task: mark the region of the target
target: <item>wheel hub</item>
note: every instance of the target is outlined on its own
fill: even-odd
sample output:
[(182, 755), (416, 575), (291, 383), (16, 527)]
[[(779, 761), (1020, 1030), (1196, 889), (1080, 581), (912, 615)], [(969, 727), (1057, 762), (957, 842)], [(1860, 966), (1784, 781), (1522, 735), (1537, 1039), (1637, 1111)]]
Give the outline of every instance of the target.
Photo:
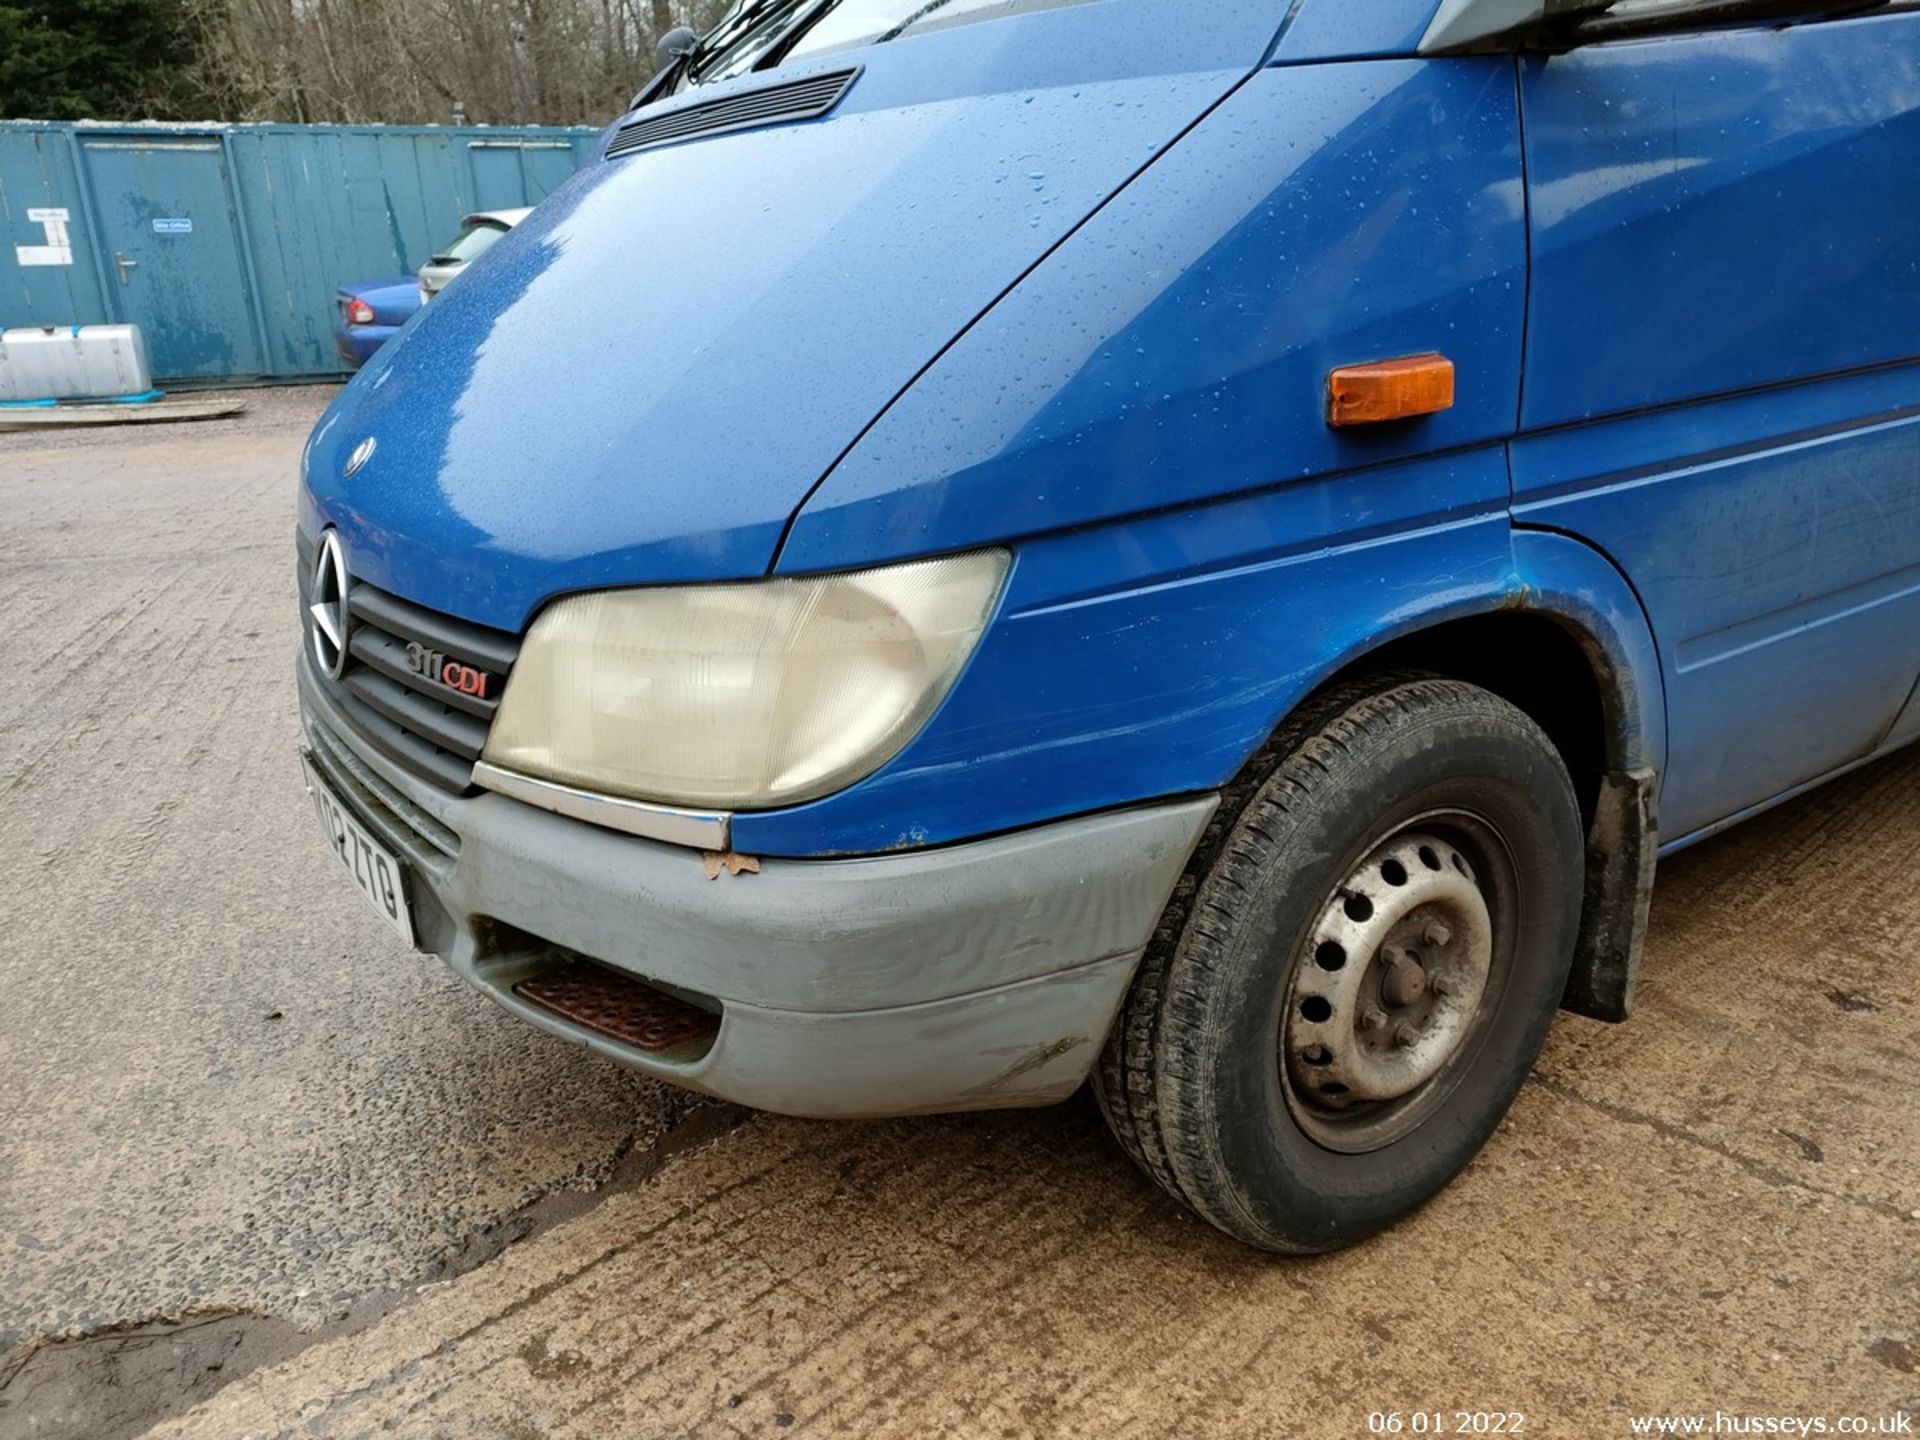
[(1382, 996), (1389, 1005), (1400, 1008), (1417, 1004), (1426, 994), (1428, 986), (1427, 975), (1418, 958), (1404, 948), (1396, 947), (1397, 953), (1389, 960), (1386, 973), (1382, 981)]
[(1406, 831), (1377, 848), (1337, 887), (1319, 918), (1297, 972), (1281, 1039), (1282, 1057), (1295, 1092), (1314, 1109), (1339, 1114), (1404, 1099), (1446, 1067), (1472, 1027), (1491, 973), (1494, 936), (1489, 908), (1473, 870), (1457, 847), (1434, 834)]

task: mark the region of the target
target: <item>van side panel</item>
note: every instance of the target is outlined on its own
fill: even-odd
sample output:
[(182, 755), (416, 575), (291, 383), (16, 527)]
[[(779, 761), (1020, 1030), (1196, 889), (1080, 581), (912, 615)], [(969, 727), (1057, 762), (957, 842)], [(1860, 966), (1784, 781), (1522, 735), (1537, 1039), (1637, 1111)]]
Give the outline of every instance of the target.
[[(1434, 63), (1399, 60), (1267, 68), (1246, 83), (1072, 236), (929, 369), (828, 476), (796, 517), (776, 567), (785, 572), (874, 563), (1084, 524), (1506, 437), (1516, 426), (1525, 283), (1525, 241), (1514, 61), (1487, 57)], [(1338, 366), (1432, 350), (1444, 351), (1458, 366), (1457, 404), (1444, 413), (1411, 423), (1335, 431), (1326, 426), (1327, 374)], [(1302, 523), (1337, 543), (1342, 535), (1305, 516)]]
[(1661, 801), (1662, 832), (1673, 839), (1846, 764), (1868, 752), (1893, 724), (1920, 667), (1920, 366), (1902, 368), (1672, 409), (1518, 440), (1513, 448), (1518, 520), (1592, 538), (1619, 562), (1639, 591), (1659, 640), (1670, 706), (1671, 756)]
[(1602, 44), (1522, 64), (1534, 264), (1523, 425), (1530, 429), (1920, 356), (1920, 212), (1912, 183), (1920, 156), (1920, 13)]
[(1523, 417), (1533, 431), (1514, 445), (1515, 512), (1522, 523), (1563, 529), (1604, 549), (1637, 587), (1658, 637), (1670, 704), (1671, 760), (1661, 798), (1662, 833), (1675, 839), (1866, 755), (1890, 729), (1920, 674), (1920, 364), (1920, 209), (1906, 183), (1920, 146), (1920, 14), (1596, 46), (1522, 66), (1535, 264)]

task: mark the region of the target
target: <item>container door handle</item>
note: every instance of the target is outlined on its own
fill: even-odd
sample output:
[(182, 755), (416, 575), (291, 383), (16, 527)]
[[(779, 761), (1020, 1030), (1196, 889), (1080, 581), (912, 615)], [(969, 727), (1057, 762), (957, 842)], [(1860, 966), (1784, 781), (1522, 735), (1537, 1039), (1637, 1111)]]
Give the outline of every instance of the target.
[(115, 265), (119, 281), (123, 286), (129, 284), (129, 272), (138, 266), (139, 262), (116, 251), (115, 256)]

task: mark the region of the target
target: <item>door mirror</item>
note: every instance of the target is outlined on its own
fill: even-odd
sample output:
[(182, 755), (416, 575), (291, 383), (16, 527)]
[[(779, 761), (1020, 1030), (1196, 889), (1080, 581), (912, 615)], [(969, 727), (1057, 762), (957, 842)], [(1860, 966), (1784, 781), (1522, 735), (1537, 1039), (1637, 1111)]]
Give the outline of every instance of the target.
[(663, 72), (675, 66), (698, 46), (699, 36), (695, 30), (687, 26), (679, 26), (669, 31), (660, 38), (656, 45), (656, 72)]

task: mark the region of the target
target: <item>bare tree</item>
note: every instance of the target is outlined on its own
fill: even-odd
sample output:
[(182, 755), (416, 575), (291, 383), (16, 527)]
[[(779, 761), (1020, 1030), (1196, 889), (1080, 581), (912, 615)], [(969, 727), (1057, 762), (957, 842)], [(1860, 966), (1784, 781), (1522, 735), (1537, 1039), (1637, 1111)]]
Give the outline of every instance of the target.
[(652, 73), (655, 42), (682, 23), (704, 30), (727, 8), (727, 0), (187, 0), (200, 38), (200, 59), (192, 77), (204, 108), (219, 118), (305, 122), (444, 123), (458, 110), (470, 121), (491, 123), (600, 124), (620, 112)]

